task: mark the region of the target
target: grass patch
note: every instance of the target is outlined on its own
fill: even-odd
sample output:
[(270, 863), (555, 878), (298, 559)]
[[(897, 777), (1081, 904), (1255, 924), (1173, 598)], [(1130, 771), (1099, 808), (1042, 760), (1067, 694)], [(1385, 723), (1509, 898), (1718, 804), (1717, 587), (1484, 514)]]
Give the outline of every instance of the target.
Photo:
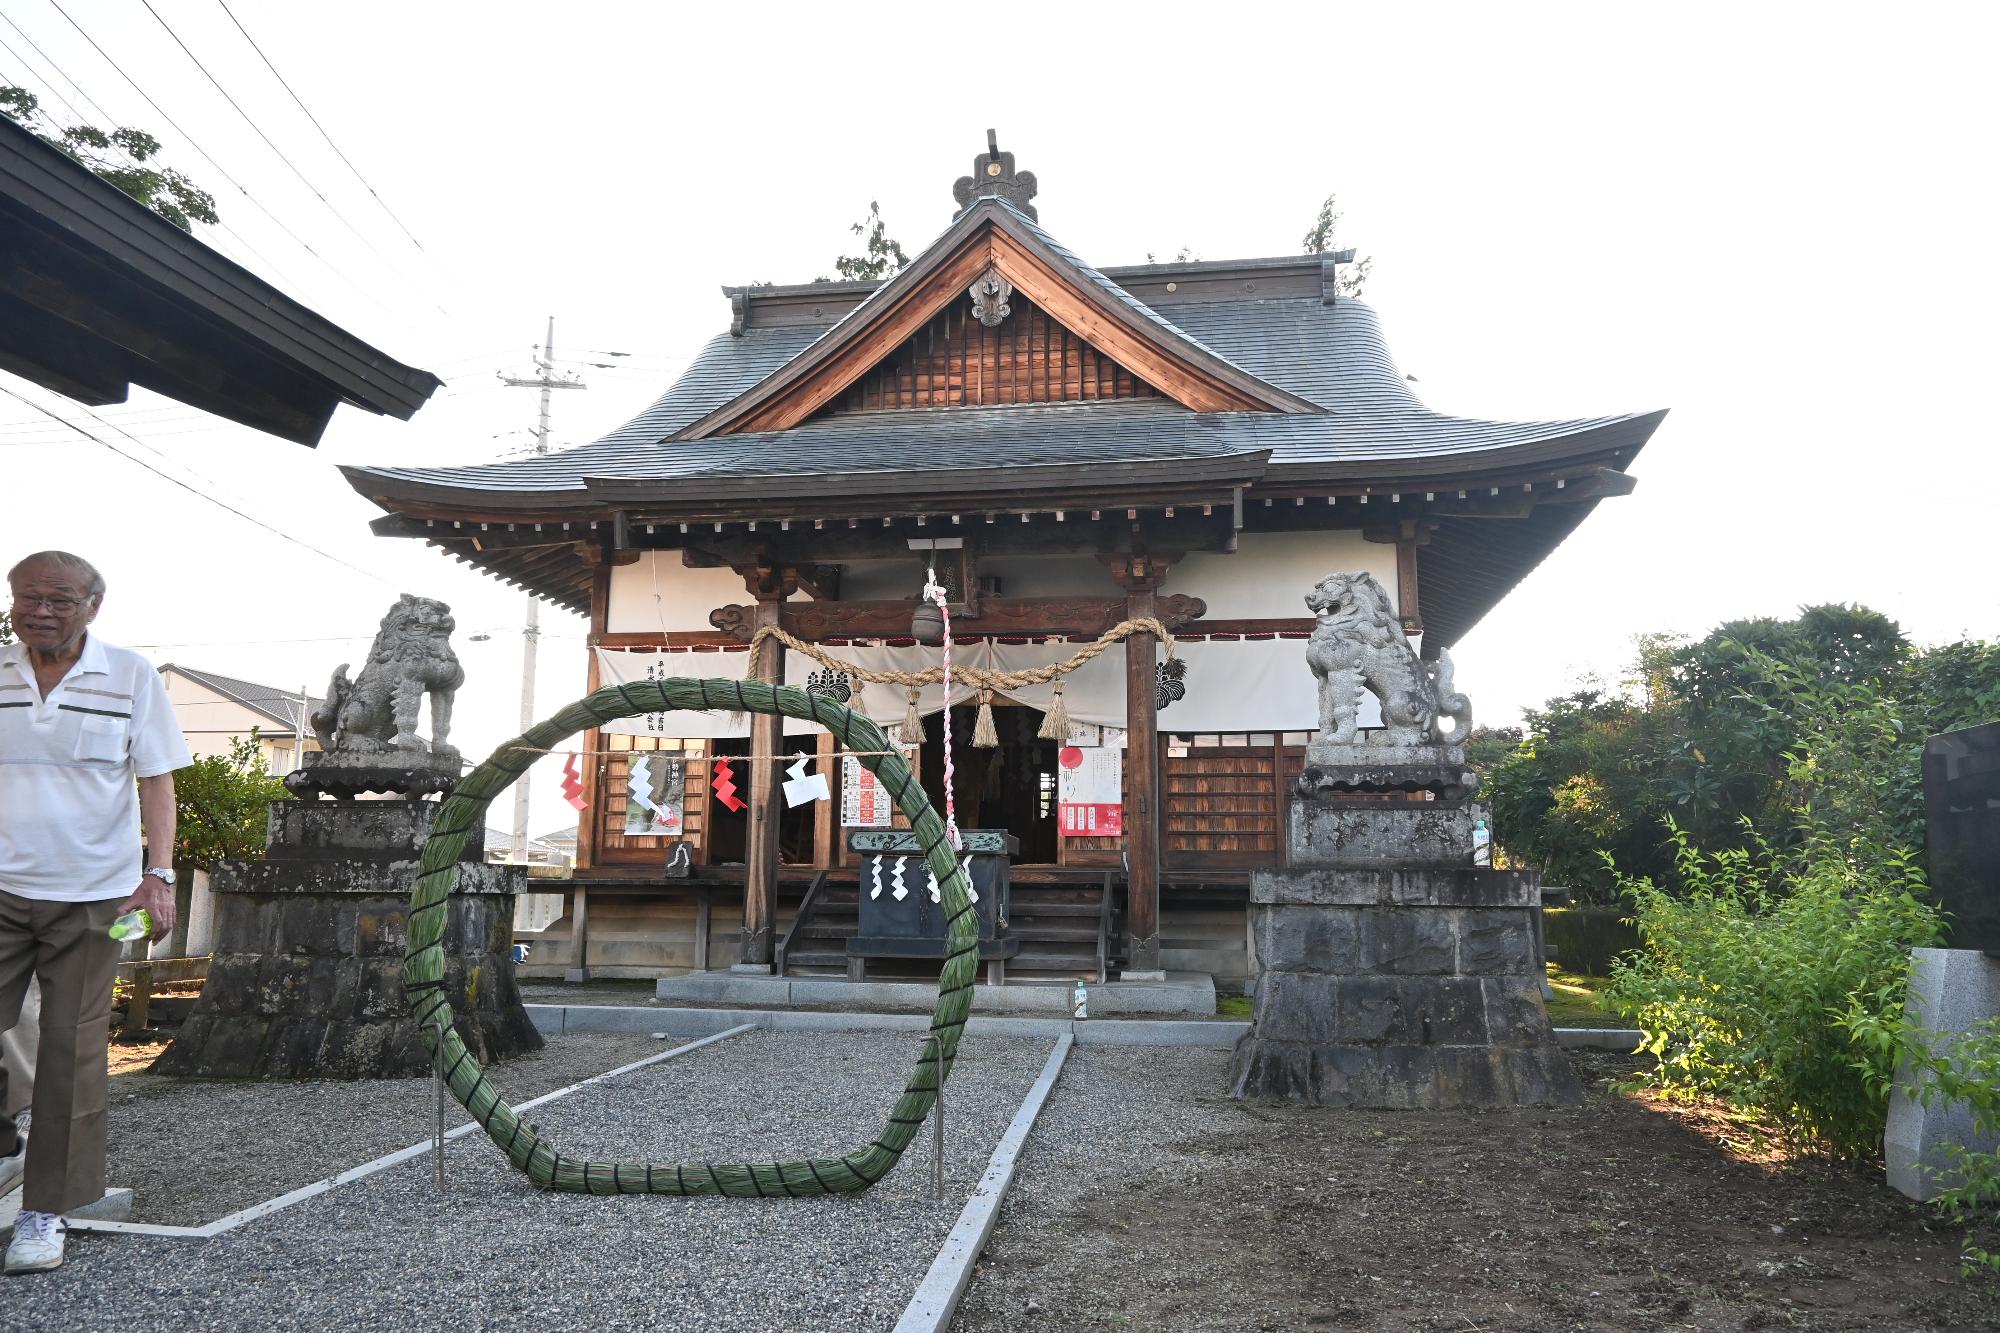
[(1254, 1015), (1254, 1000), (1251, 996), (1237, 995), (1233, 996), (1217, 996), (1216, 1009), (1218, 1017), (1241, 1020), (1250, 1020)]
[(1598, 1028), (1624, 1026), (1624, 1022), (1609, 1005), (1603, 994), (1610, 984), (1609, 979), (1567, 972), (1555, 964), (1548, 964), (1548, 978), (1555, 997), (1545, 1001), (1552, 1026)]

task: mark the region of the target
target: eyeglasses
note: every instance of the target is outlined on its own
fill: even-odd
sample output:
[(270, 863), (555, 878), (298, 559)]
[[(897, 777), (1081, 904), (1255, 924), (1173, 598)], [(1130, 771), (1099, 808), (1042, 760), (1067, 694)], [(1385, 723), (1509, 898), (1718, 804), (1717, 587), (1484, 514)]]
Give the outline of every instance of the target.
[(38, 607), (56, 615), (66, 617), (76, 612), (85, 602), (69, 597), (18, 596), (12, 597), (12, 606), (18, 611), (31, 610)]

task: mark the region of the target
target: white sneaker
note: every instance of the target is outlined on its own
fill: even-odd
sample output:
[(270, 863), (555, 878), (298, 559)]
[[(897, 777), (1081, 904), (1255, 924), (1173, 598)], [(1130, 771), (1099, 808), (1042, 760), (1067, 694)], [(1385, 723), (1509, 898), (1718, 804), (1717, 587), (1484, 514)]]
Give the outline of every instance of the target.
[(16, 1220), (14, 1236), (5, 1253), (4, 1272), (9, 1275), (55, 1269), (63, 1264), (66, 1225), (58, 1214), (23, 1209)]
[(17, 1143), (17, 1147), (12, 1155), (0, 1157), (0, 1199), (19, 1187), (25, 1168), (25, 1135)]

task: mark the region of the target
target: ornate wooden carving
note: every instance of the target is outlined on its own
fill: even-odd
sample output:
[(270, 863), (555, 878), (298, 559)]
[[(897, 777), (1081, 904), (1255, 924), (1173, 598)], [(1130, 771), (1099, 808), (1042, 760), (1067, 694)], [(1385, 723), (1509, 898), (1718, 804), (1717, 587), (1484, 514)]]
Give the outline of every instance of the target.
[(1108, 552), (1098, 556), (1117, 585), (1129, 593), (1156, 589), (1164, 579), (1171, 566), (1179, 560), (1180, 552)]
[(967, 289), (972, 302), (972, 314), (984, 327), (997, 328), (1012, 311), (1008, 303), (1013, 294), (1013, 285), (994, 268), (990, 268)]
[[(954, 631), (995, 637), (1050, 635), (1100, 635), (1126, 618), (1127, 603), (1122, 599), (1051, 598), (1032, 599), (984, 598), (975, 617), (954, 611)], [(782, 603), (779, 624), (789, 632), (810, 642), (830, 638), (908, 638), (916, 605), (913, 601), (881, 601)], [(1199, 620), (1208, 610), (1202, 598), (1175, 594), (1156, 597), (1153, 612), (1171, 631)], [(755, 630), (755, 606), (736, 604), (712, 610), (709, 620), (719, 631), (746, 642)]]
[(1038, 192), (1038, 181), (1033, 171), (1016, 171), (1014, 154), (998, 149), (996, 132), (989, 128), (987, 151), (974, 158), (972, 175), (958, 179), (953, 186), (953, 197), (962, 213), (977, 197), (1000, 197), (1033, 220), (1037, 218), (1037, 211), (1031, 201)]
[(740, 641), (748, 641), (754, 632), (755, 624), (755, 606), (740, 604), (729, 604), (710, 612), (709, 621), (718, 630)]

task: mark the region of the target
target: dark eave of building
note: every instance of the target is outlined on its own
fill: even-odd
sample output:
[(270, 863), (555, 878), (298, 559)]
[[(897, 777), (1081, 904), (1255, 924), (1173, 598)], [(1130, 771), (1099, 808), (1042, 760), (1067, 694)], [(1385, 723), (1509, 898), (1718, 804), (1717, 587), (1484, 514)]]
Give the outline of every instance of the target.
[(317, 443), (336, 406), (343, 403), (403, 419), (410, 418), (442, 383), (428, 372), (401, 364), (276, 290), (16, 124), (0, 116), (0, 367), (89, 406), (125, 401), (133, 383), (244, 425), (309, 446)]

